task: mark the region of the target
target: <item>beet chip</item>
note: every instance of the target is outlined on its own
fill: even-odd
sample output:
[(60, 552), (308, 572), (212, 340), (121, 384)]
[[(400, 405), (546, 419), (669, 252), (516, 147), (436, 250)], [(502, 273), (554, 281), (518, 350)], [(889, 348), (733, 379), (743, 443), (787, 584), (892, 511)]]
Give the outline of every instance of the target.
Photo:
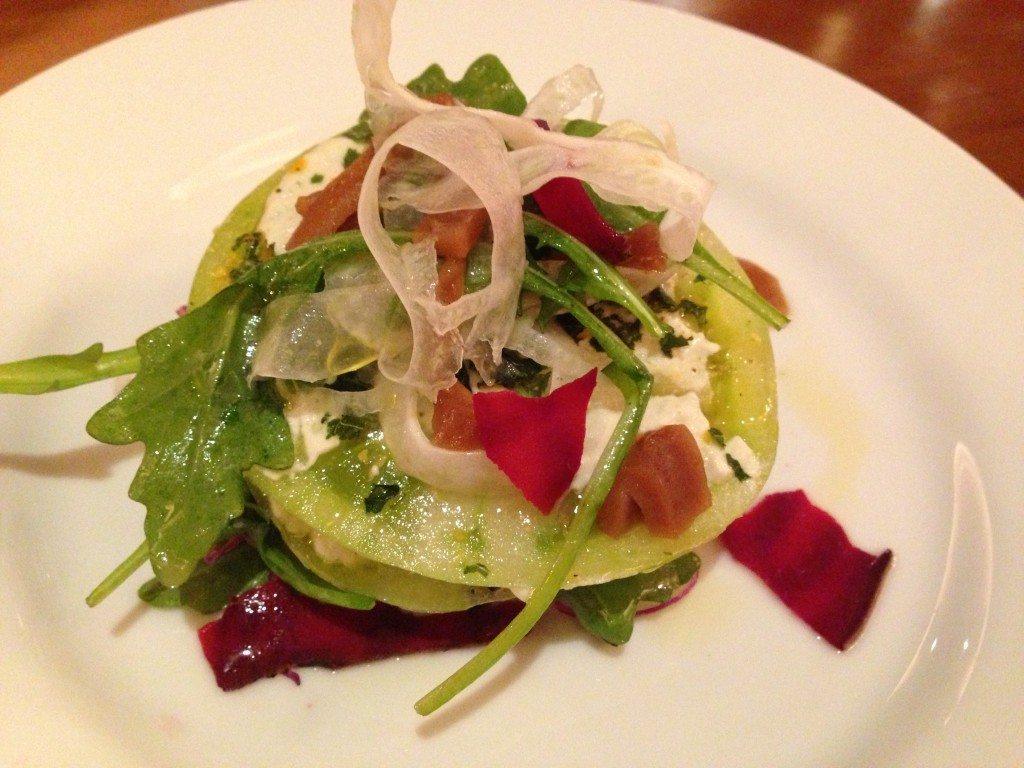
[(735, 559), (757, 574), (785, 604), (836, 649), (843, 650), (858, 633), (869, 612), (892, 556), (891, 549), (874, 556), (853, 546), (840, 525), (828, 513), (812, 504), (802, 490), (770, 494), (729, 526), (720, 539)]
[(265, 583), (233, 598), (220, 618), (199, 628), (199, 640), (219, 686), (225, 690), (235, 690), (264, 677), (271, 677), (300, 666), (340, 667), (410, 653), (439, 650), (488, 642), (501, 631), (523, 606), (516, 601), (486, 604), (461, 612), (438, 614), (414, 614), (380, 603), (368, 611), (323, 604), (295, 592), (276, 576)]

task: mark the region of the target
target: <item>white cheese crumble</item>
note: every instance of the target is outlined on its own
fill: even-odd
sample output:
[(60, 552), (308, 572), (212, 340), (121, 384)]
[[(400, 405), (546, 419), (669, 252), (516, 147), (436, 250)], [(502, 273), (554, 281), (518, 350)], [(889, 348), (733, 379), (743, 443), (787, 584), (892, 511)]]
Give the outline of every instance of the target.
[(277, 253), (283, 252), (288, 242), (302, 218), (295, 208), (298, 198), (320, 190), (343, 171), (345, 154), (352, 149), (359, 149), (359, 145), (347, 137), (337, 136), (315, 146), (293, 162), (275, 190), (268, 196), (263, 214), (258, 227)]
[(663, 318), (676, 334), (688, 340), (687, 345), (673, 349), (671, 356), (665, 355), (656, 339), (645, 333), (634, 350), (638, 358), (648, 369), (654, 377), (656, 394), (682, 394), (686, 392), (702, 392), (711, 385), (707, 363), (709, 357), (719, 351), (720, 346), (709, 340), (703, 334), (690, 328), (680, 315), (671, 314)]
[[(654, 394), (650, 400), (639, 428), (640, 434), (671, 425), (683, 425), (692, 433), (702, 454), (707, 480), (711, 485), (735, 477), (730, 458), (750, 477), (756, 477), (761, 470), (759, 461), (748, 445), (738, 435), (729, 439), (724, 447), (712, 436), (709, 422), (701, 408), (700, 397), (711, 386), (707, 360), (720, 349), (719, 345), (707, 339), (704, 334), (691, 328), (682, 316), (671, 314), (663, 318), (675, 334), (689, 340), (685, 346), (673, 348), (669, 356), (663, 352), (658, 341), (645, 332), (633, 351), (654, 377)], [(621, 398), (616, 401), (594, 397), (587, 413), (583, 453), (580, 466), (570, 486), (581, 491), (589, 480), (622, 412)]]

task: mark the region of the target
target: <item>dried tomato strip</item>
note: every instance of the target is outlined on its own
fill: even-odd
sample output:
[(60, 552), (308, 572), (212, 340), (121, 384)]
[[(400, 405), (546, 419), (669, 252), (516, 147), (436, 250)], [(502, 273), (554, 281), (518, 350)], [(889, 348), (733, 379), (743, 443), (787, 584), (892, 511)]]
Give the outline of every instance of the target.
[(365, 150), (336, 177), (322, 189), (297, 201), (296, 208), (302, 215), (302, 219), (286, 245), (287, 249), (292, 249), (318, 238), (330, 235), (341, 230), (356, 211), (361, 186), (373, 156), (372, 145)]
[(622, 464), (611, 489), (598, 513), (597, 526), (603, 533), (616, 538), (622, 535), (638, 521), (642, 521), (654, 536), (672, 538), (679, 536), (697, 516), (711, 505), (712, 498), (707, 481), (701, 452), (691, 432), (683, 425), (669, 425), (638, 436)]

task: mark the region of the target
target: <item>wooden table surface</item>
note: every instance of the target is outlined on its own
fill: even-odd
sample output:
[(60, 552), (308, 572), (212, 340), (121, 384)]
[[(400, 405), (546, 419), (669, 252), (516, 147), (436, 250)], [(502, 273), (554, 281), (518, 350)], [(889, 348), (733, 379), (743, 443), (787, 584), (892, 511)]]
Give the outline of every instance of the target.
[[(648, 0), (666, 6), (711, 18), (779, 43), (853, 77), (922, 118), (971, 153), (1018, 192), (1024, 196), (1024, 0), (802, 0)], [(225, 2), (221, 0), (0, 0), (0, 93), (72, 55), (128, 31), (185, 12)]]

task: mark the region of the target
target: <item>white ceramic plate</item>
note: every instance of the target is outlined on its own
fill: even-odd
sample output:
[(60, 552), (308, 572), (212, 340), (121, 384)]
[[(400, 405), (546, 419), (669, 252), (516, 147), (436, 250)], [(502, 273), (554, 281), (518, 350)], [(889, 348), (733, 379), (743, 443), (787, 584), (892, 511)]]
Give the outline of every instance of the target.
[[(792, 617), (748, 574), (724, 557), (711, 561), (697, 590), (681, 605), (642, 621), (632, 642), (619, 652), (601, 648), (554, 616), (477, 688), (430, 720), (414, 715), (411, 703), (467, 657), (461, 652), (405, 658), (334, 672), (303, 670), (301, 687), (281, 676), (228, 695), (216, 689), (187, 616), (138, 608), (130, 587), (90, 611), (82, 598), (141, 538), (141, 510), (124, 495), (140, 452), (92, 445), (83, 431), (84, 420), (115, 391), (111, 381), (41, 398), (0, 398), (0, 762), (6, 765), (229, 766), (390, 765), (1010, 766), (1023, 764), (1024, 665), (1020, 656), (1024, 599), (1021, 458), (1024, 429), (1024, 201), (948, 141), (881, 98), (826, 69), (733, 30), (673, 12), (612, 0), (445, 0), (399, 7), (393, 65), (402, 80), (436, 60), (457, 74), (480, 52), (499, 53), (527, 93), (576, 61), (592, 65), (607, 90), (606, 116), (672, 122), (684, 157), (720, 182), (708, 220), (736, 250), (780, 274), (794, 308), (792, 326), (778, 337), (783, 442), (772, 489), (801, 487), (841, 520), (856, 543), (872, 551), (891, 546), (896, 560), (867, 629), (850, 652), (837, 655)], [(170, 316), (186, 295), (194, 265), (214, 225), (251, 185), (297, 150), (351, 122), (361, 97), (349, 54), (347, 5), (323, 1), (248, 0), (151, 27), (77, 57), (0, 97), (0, 359), (78, 350), (99, 339), (116, 349)], [(954, 449), (964, 443), (958, 510), (954, 520)]]

